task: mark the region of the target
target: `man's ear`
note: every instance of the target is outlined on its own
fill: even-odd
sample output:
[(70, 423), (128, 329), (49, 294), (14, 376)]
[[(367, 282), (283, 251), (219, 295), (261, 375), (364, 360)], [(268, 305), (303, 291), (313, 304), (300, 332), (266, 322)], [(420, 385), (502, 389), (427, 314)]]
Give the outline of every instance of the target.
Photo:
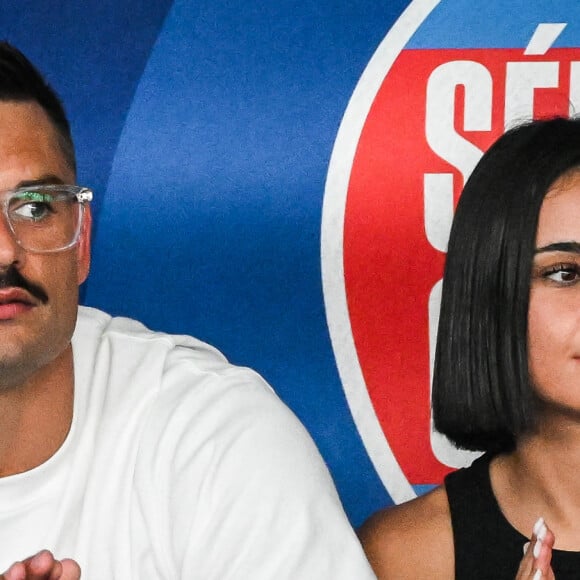
[(81, 228), (77, 245), (78, 277), (78, 285), (82, 284), (87, 278), (89, 273), (91, 257), (91, 241), (92, 219), (91, 207), (87, 203), (84, 208), (83, 222)]

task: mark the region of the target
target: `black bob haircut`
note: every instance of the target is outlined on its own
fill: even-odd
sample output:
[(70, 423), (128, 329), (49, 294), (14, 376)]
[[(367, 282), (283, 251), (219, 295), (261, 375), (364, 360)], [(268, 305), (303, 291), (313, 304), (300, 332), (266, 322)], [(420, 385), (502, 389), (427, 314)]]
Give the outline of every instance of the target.
[(510, 130), (497, 140), (481, 159), (465, 185), (459, 200), (451, 230), (443, 282), (441, 309), (435, 359), (432, 402), (435, 427), (459, 448), (496, 453), (513, 449), (519, 436), (533, 431), (537, 419), (538, 401), (529, 378), (527, 328), (530, 282), (539, 212), (545, 195), (559, 178), (580, 167), (580, 119), (558, 118), (527, 122)]
[(60, 147), (66, 161), (75, 174), (76, 172), (76, 162), (73, 142), (69, 122), (59, 97), (35, 67), (21, 52), (6, 41), (0, 41), (0, 102), (36, 102), (44, 111), (56, 130)]

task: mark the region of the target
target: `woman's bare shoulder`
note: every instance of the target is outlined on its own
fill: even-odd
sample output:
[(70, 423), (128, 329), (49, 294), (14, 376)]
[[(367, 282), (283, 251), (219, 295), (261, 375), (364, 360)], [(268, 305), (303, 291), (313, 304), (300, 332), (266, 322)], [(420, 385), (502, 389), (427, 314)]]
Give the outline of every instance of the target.
[(359, 531), (359, 535), (368, 558), (379, 579), (418, 580), (425, 578), (432, 580), (454, 578), (454, 552), (451, 522), (447, 497), (444, 487), (439, 487), (427, 494), (411, 501), (379, 511), (366, 521)]

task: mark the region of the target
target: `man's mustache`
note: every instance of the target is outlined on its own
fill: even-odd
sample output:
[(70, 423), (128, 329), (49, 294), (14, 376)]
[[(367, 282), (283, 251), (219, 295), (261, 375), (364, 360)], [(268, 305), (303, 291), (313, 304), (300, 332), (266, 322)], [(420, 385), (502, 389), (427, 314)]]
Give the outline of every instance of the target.
[(10, 266), (8, 269), (0, 271), (0, 289), (14, 287), (20, 288), (28, 292), (32, 296), (44, 304), (48, 302), (48, 296), (44, 289), (41, 286), (27, 280), (14, 266)]

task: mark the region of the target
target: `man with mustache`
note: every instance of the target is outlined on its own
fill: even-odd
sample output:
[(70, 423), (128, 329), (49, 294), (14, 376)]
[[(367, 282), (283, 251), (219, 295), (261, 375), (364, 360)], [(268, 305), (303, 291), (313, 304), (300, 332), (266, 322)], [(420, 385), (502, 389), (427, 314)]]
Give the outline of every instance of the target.
[(229, 365), (220, 353), (193, 338), (152, 332), (136, 322), (78, 306), (78, 286), (89, 276), (92, 190), (76, 185), (75, 158), (68, 122), (58, 98), (28, 60), (8, 43), (0, 43), (0, 399), (0, 567), (2, 580), (78, 580), (82, 568), (83, 578), (154, 579), (362, 579), (374, 577), (342, 509), (330, 476), (311, 440), (297, 420), (256, 373)]

